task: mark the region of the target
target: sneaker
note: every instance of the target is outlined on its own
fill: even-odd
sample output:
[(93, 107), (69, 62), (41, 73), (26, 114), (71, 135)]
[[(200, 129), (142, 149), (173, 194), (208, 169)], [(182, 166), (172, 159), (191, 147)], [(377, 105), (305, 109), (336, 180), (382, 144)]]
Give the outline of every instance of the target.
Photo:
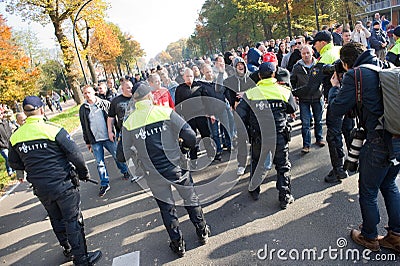
[(287, 206), (292, 203), (293, 203), (295, 199), (294, 198), (291, 194), (286, 194), (284, 198), (280, 200), (280, 207), (282, 210), (287, 209)]
[(110, 186), (108, 185), (104, 186), (101, 186), (100, 189), (99, 193), (99, 197), (103, 197), (110, 188)]
[(322, 140), (318, 141), (317, 140), (315, 144), (320, 147), (323, 147), (327, 144)]
[(376, 252), (380, 250), (380, 244), (377, 238), (375, 239), (368, 239), (364, 237), (361, 233), (361, 231), (354, 229), (352, 229), (350, 234), (353, 241), (356, 243), (369, 249), (372, 251)]
[(78, 266), (92, 266), (102, 258), (102, 252), (98, 250), (99, 251), (89, 252), (78, 259), (74, 259), (74, 265), (76, 266), (80, 265)]
[(240, 176), (244, 174), (245, 172), (245, 167), (243, 167), (239, 166), (237, 170), (237, 175)]
[(125, 180), (129, 180), (131, 176), (130, 176), (129, 172), (127, 172), (123, 174), (123, 178), (121, 179)]
[(310, 148), (308, 147), (303, 147), (301, 151), (301, 153), (306, 154), (310, 152)]
[(394, 251), (398, 253), (400, 253), (400, 233), (393, 232), (392, 230), (388, 230), (388, 232), (386, 236), (382, 238), (380, 238), (378, 237), (379, 244), (380, 246)]
[(206, 244), (208, 242), (208, 238), (211, 234), (211, 233), (209, 225), (204, 225), (206, 226), (202, 229), (200, 229), (196, 228), (196, 231), (199, 241), (201, 244), (202, 245)]
[(169, 245), (172, 251), (178, 255), (179, 257), (183, 257), (185, 254), (185, 243), (183, 239), (178, 239), (180, 240), (172, 240)]

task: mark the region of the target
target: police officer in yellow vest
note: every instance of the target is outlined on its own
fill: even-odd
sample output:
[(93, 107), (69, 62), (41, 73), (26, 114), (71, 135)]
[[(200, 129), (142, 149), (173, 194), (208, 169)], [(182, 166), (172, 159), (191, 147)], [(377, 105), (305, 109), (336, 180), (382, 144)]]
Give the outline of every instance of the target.
[(393, 35), (395, 42), (395, 44), (390, 50), (387, 54), (386, 57), (387, 61), (391, 62), (392, 63), (397, 67), (399, 67), (400, 65), (400, 60), (399, 56), (400, 52), (400, 26), (397, 26), (393, 31)]
[[(274, 76), (276, 71), (276, 67), (273, 63), (265, 62), (260, 65), (259, 70), (259, 76), (261, 80), (258, 82), (256, 87), (246, 91), (236, 110), (241, 119), (246, 126), (249, 134), (251, 146), (251, 167), (249, 192), (254, 200), (258, 200), (260, 191), (260, 186), (267, 170), (271, 167), (272, 161), (275, 165), (277, 173), (277, 180), (276, 187), (279, 192), (280, 207), (285, 210), (288, 205), (294, 201), (291, 191), (290, 169), (289, 152), (290, 131), (287, 122), (287, 114), (292, 114), (297, 110), (297, 105), (291, 92), (288, 88), (278, 84)], [(276, 150), (274, 156), (270, 158), (268, 151)], [(260, 181), (255, 183), (255, 179)], [(270, 161), (269, 164), (264, 162)]]
[[(175, 187), (183, 201), (192, 223), (194, 224), (198, 238), (201, 244), (206, 244), (210, 231), (209, 227), (206, 222), (198, 197), (195, 192), (193, 182), (190, 171), (181, 168), (180, 165), (182, 154), (178, 139), (181, 139), (181, 146), (187, 151), (194, 148), (196, 144), (196, 135), (187, 122), (173, 110), (168, 107), (157, 106), (153, 104), (151, 89), (147, 84), (141, 83), (137, 88), (133, 96), (135, 102), (135, 110), (131, 113), (123, 124), (122, 135), (122, 139), (124, 155), (124, 160), (137, 156), (146, 174), (145, 179), (159, 207), (163, 221), (171, 240), (170, 247), (178, 256), (182, 257), (185, 253), (185, 245), (179, 225), (175, 204), (175, 200), (171, 189), (171, 185)], [(135, 150), (137, 154), (131, 151)]]
[(27, 174), (27, 180), (33, 185), (33, 191), (47, 210), (53, 230), (63, 250), (65, 256), (73, 260), (75, 265), (92, 265), (100, 259), (102, 255), (101, 251), (87, 252), (83, 223), (80, 208), (79, 180), (86, 180), (90, 177), (83, 157), (76, 144), (65, 129), (45, 121), (43, 104), (40, 98), (36, 96), (27, 96), (23, 102), (23, 109), (27, 117), (25, 124), (13, 133), (10, 139), (9, 156), (10, 165), (17, 170), (25, 170)]

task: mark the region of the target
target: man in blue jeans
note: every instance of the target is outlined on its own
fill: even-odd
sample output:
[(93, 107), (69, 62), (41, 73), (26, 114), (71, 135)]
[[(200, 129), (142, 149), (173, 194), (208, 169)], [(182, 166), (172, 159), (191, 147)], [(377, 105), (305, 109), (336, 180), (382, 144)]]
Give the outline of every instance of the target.
[(101, 183), (99, 194), (100, 197), (104, 196), (106, 192), (110, 189), (109, 180), (109, 176), (105, 165), (104, 154), (104, 148), (108, 150), (115, 160), (117, 166), (123, 175), (125, 180), (128, 180), (130, 176), (128, 172), (128, 168), (126, 164), (117, 161), (116, 156), (116, 150), (117, 146), (116, 142), (110, 141), (107, 128), (107, 123), (108, 111), (110, 106), (110, 102), (106, 100), (103, 100), (95, 96), (95, 90), (90, 86), (85, 86), (83, 89), (83, 95), (86, 100), (84, 104), (81, 105), (79, 112), (80, 120), (82, 128), (83, 137), (88, 148), (93, 154), (96, 160), (97, 168)]
[(300, 52), (302, 59), (297, 62), (294, 66), (291, 75), (291, 84), (296, 92), (296, 88), (303, 87), (305, 92), (304, 95), (299, 95), (300, 118), (302, 123), (302, 129), (303, 147), (301, 151), (304, 154), (309, 154), (311, 142), (311, 130), (310, 132), (311, 110), (315, 122), (314, 131), (315, 132), (316, 144), (321, 147), (325, 146), (322, 135), (322, 122), (323, 106), (322, 93), (320, 90), (310, 93), (307, 84), (311, 70), (317, 61), (313, 56), (313, 49), (309, 46), (303, 46)]
[[(347, 71), (343, 77), (342, 85), (341, 87), (336, 74), (331, 78), (332, 87), (329, 93), (330, 109), (332, 116), (341, 117), (349, 111), (356, 108), (360, 123), (366, 139), (360, 151), (359, 162), (359, 200), (363, 222), (359, 230), (353, 229), (350, 234), (353, 241), (373, 251), (379, 251), (382, 246), (400, 253), (400, 193), (395, 181), (400, 169), (400, 164), (394, 165), (390, 160), (391, 141), (392, 135), (384, 129), (379, 120), (384, 111), (383, 99), (379, 83), (379, 74), (374, 70), (359, 66), (368, 64), (376, 66), (380, 63), (373, 50), (367, 50), (361, 43), (350, 43), (343, 46), (340, 52), (340, 56), (344, 69)], [(380, 215), (378, 205), (378, 196), (379, 190), (383, 196), (388, 217), (387, 235), (383, 237), (378, 235), (377, 226), (380, 222)], [(362, 84), (359, 89), (355, 84)]]

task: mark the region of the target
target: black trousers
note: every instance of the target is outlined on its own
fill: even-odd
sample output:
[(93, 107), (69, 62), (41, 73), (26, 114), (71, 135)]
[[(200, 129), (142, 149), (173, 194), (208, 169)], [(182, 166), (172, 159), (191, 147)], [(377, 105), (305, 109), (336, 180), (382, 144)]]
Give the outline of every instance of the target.
[[(279, 199), (283, 200), (287, 194), (291, 194), (291, 184), (290, 173), (291, 165), (289, 159), (289, 148), (288, 141), (283, 133), (277, 133), (276, 140), (275, 154), (273, 160), (277, 174), (277, 178), (276, 187), (279, 192)], [(251, 139), (251, 172), (250, 174), (251, 178), (258, 178), (252, 176), (255, 174), (266, 174), (266, 172), (258, 170), (256, 173), (257, 165), (260, 163), (264, 165), (264, 162), (259, 162), (261, 153), (262, 145), (261, 137), (256, 137)], [(259, 190), (259, 186), (258, 186), (256, 190)]]
[[(206, 151), (210, 158), (213, 153), (213, 149), (210, 138), (211, 134), (207, 118), (203, 116), (199, 116), (201, 117), (196, 117), (189, 120), (188, 123), (195, 132), (199, 131), (202, 139), (204, 139), (204, 143)], [(195, 148), (190, 150), (190, 159), (195, 160), (193, 159), (197, 159), (197, 148)]]
[(171, 185), (175, 187), (183, 201), (184, 207), (188, 214), (191, 221), (197, 229), (202, 229), (206, 226), (206, 221), (201, 206), (200, 206), (198, 197), (194, 189), (192, 178), (190, 172), (186, 171), (182, 176), (180, 172), (174, 177), (169, 177), (165, 179), (161, 178), (153, 178), (150, 175), (147, 179), (147, 182), (159, 207), (164, 225), (168, 233), (171, 240), (178, 240), (182, 238), (182, 233), (179, 227), (179, 223), (178, 216), (175, 204), (175, 200), (171, 189)]
[(87, 250), (82, 217), (80, 209), (80, 196), (79, 191), (75, 188), (71, 188), (61, 193), (54, 195), (52, 194), (37, 196), (45, 208), (49, 216), (53, 230), (60, 244), (63, 245), (70, 244), (72, 248), (71, 252), (74, 256), (76, 260), (86, 255)]

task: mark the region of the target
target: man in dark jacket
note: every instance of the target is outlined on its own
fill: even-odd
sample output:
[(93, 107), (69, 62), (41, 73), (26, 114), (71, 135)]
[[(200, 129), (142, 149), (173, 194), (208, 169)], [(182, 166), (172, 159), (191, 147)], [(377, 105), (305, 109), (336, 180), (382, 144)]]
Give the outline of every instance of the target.
[(263, 43), (261, 42), (260, 42), (256, 44), (256, 46), (250, 49), (247, 54), (247, 67), (250, 72), (254, 72), (257, 71), (259, 66), (262, 62), (262, 57), (266, 49)]
[[(362, 146), (359, 157), (359, 200), (363, 222), (360, 227), (361, 231), (355, 229), (351, 230), (351, 237), (356, 243), (365, 247), (372, 251), (379, 251), (382, 246), (400, 253), (400, 193), (395, 181), (400, 169), (400, 164), (394, 165), (390, 160), (390, 152), (392, 135), (383, 129), (380, 119), (384, 112), (383, 99), (379, 83), (379, 74), (374, 70), (359, 66), (367, 64), (373, 65), (379, 69), (379, 61), (372, 50), (368, 50), (360, 43), (350, 43), (343, 46), (340, 52), (340, 58), (346, 71), (341, 86), (335, 74), (331, 81), (333, 87), (330, 92), (329, 97), (331, 112), (334, 116), (341, 117), (350, 110), (358, 109), (357, 115), (366, 139)], [(378, 235), (377, 226), (380, 222), (380, 217), (378, 205), (378, 196), (379, 190), (383, 196), (388, 217), (387, 235), (383, 238)], [(355, 79), (360, 80), (361, 87), (357, 88)], [(357, 101), (361, 101), (361, 108), (357, 108)], [(362, 98), (356, 99), (358, 94)]]
[[(210, 115), (207, 112), (212, 109), (209, 105), (210, 103), (205, 97), (212, 97), (212, 94), (199, 82), (194, 80), (193, 70), (186, 68), (183, 76), (185, 83), (180, 84), (177, 88), (175, 94), (175, 111), (185, 119), (194, 131), (199, 130), (201, 136), (204, 140), (206, 150), (209, 158), (214, 158), (213, 153), (214, 153), (212, 145), (210, 141), (210, 132), (206, 115)], [(191, 165), (193, 169), (197, 167), (197, 148), (192, 148), (190, 152)]]
[(380, 60), (384, 61), (386, 56), (387, 48), (387, 47), (389, 43), (385, 32), (381, 29), (381, 25), (379, 21), (374, 21), (373, 23), (373, 27), (371, 30), (371, 35), (369, 39), (370, 47), (374, 49), (375, 49), (375, 53)]
[(9, 161), (11, 166), (18, 170), (25, 170), (27, 174), (27, 180), (32, 184), (34, 193), (39, 199), (48, 213), (53, 230), (60, 244), (63, 248), (65, 256), (74, 260), (74, 265), (92, 265), (102, 257), (101, 251), (87, 252), (87, 249), (82, 217), (80, 209), (79, 179), (85, 181), (90, 177), (83, 157), (76, 144), (64, 129), (53, 124), (45, 122), (43, 104), (40, 98), (35, 96), (27, 96), (23, 102), (23, 108), (27, 117), (26, 122), (10, 137), (10, 146)]
[[(287, 125), (287, 114), (293, 114), (297, 108), (294, 98), (290, 90), (286, 87), (279, 85), (274, 77), (276, 70), (275, 64), (269, 62), (261, 64), (259, 69), (259, 73), (261, 80), (256, 87), (245, 92), (243, 98), (237, 108), (237, 112), (244, 124), (248, 126), (248, 130), (251, 141), (251, 178), (249, 188), (249, 192), (254, 200), (258, 200), (260, 192), (260, 186), (268, 168), (273, 166), (266, 166), (267, 157), (272, 156), (274, 150), (273, 162), (276, 166), (277, 176), (277, 181), (276, 186), (279, 192), (279, 200), (281, 209), (286, 209), (288, 205), (295, 200), (291, 193), (290, 174), (291, 165), (288, 157), (289, 153), (288, 143), (290, 139), (290, 131)], [(275, 128), (270, 126), (271, 122), (275, 124)], [(272, 157), (268, 160), (272, 161)]]
[(9, 153), (8, 146), (9, 140), (12, 133), (12, 130), (9, 123), (7, 119), (4, 119), (4, 115), (6, 111), (7, 110), (1, 109), (0, 112), (0, 152), (2, 157), (4, 158), (7, 172), (10, 177), (14, 174), (14, 170), (9, 166), (8, 159), (8, 151)]
[(316, 60), (313, 56), (313, 49), (309, 46), (304, 46), (301, 50), (302, 59), (296, 63), (291, 74), (291, 81), (294, 91), (299, 87), (305, 86), (302, 90), (306, 91), (303, 95), (299, 95), (300, 118), (302, 123), (302, 129), (303, 147), (301, 151), (303, 154), (309, 153), (311, 141), (310, 123), (311, 117), (311, 108), (315, 124), (314, 131), (315, 133), (316, 143), (319, 147), (326, 145), (323, 141), (322, 122), (323, 107), (324, 103), (322, 97), (322, 92), (318, 90), (312, 93), (306, 93), (310, 91), (307, 85), (310, 73), (312, 68), (315, 64)]
[(136, 155), (130, 151), (132, 146), (137, 152), (137, 158), (141, 161), (146, 173), (145, 179), (159, 207), (164, 224), (171, 240), (170, 248), (181, 257), (185, 255), (185, 243), (179, 225), (175, 204), (175, 199), (172, 193), (171, 185), (175, 187), (184, 202), (184, 206), (188, 213), (191, 220), (195, 227), (198, 238), (201, 244), (205, 244), (210, 234), (210, 230), (206, 222), (198, 197), (195, 192), (193, 182), (190, 171), (180, 168), (181, 152), (180, 145), (178, 139), (181, 139), (181, 145), (182, 149), (194, 149), (196, 144), (196, 134), (186, 122), (174, 111), (171, 108), (153, 105), (153, 101), (150, 87), (145, 84), (141, 84), (137, 89), (133, 96), (136, 102), (135, 109), (129, 116), (123, 124), (123, 147), (125, 160), (130, 158)]
[(104, 154), (104, 148), (108, 150), (115, 160), (117, 166), (126, 180), (130, 177), (126, 164), (117, 161), (116, 154), (117, 143), (110, 141), (107, 128), (107, 123), (108, 111), (110, 106), (110, 102), (106, 100), (103, 100), (95, 96), (94, 90), (90, 85), (83, 87), (83, 93), (86, 100), (84, 104), (82, 104), (79, 110), (79, 114), (82, 130), (84, 140), (89, 151), (92, 152), (96, 160), (97, 168), (101, 183), (100, 186), (99, 196), (103, 197), (110, 188), (108, 172), (106, 168)]

